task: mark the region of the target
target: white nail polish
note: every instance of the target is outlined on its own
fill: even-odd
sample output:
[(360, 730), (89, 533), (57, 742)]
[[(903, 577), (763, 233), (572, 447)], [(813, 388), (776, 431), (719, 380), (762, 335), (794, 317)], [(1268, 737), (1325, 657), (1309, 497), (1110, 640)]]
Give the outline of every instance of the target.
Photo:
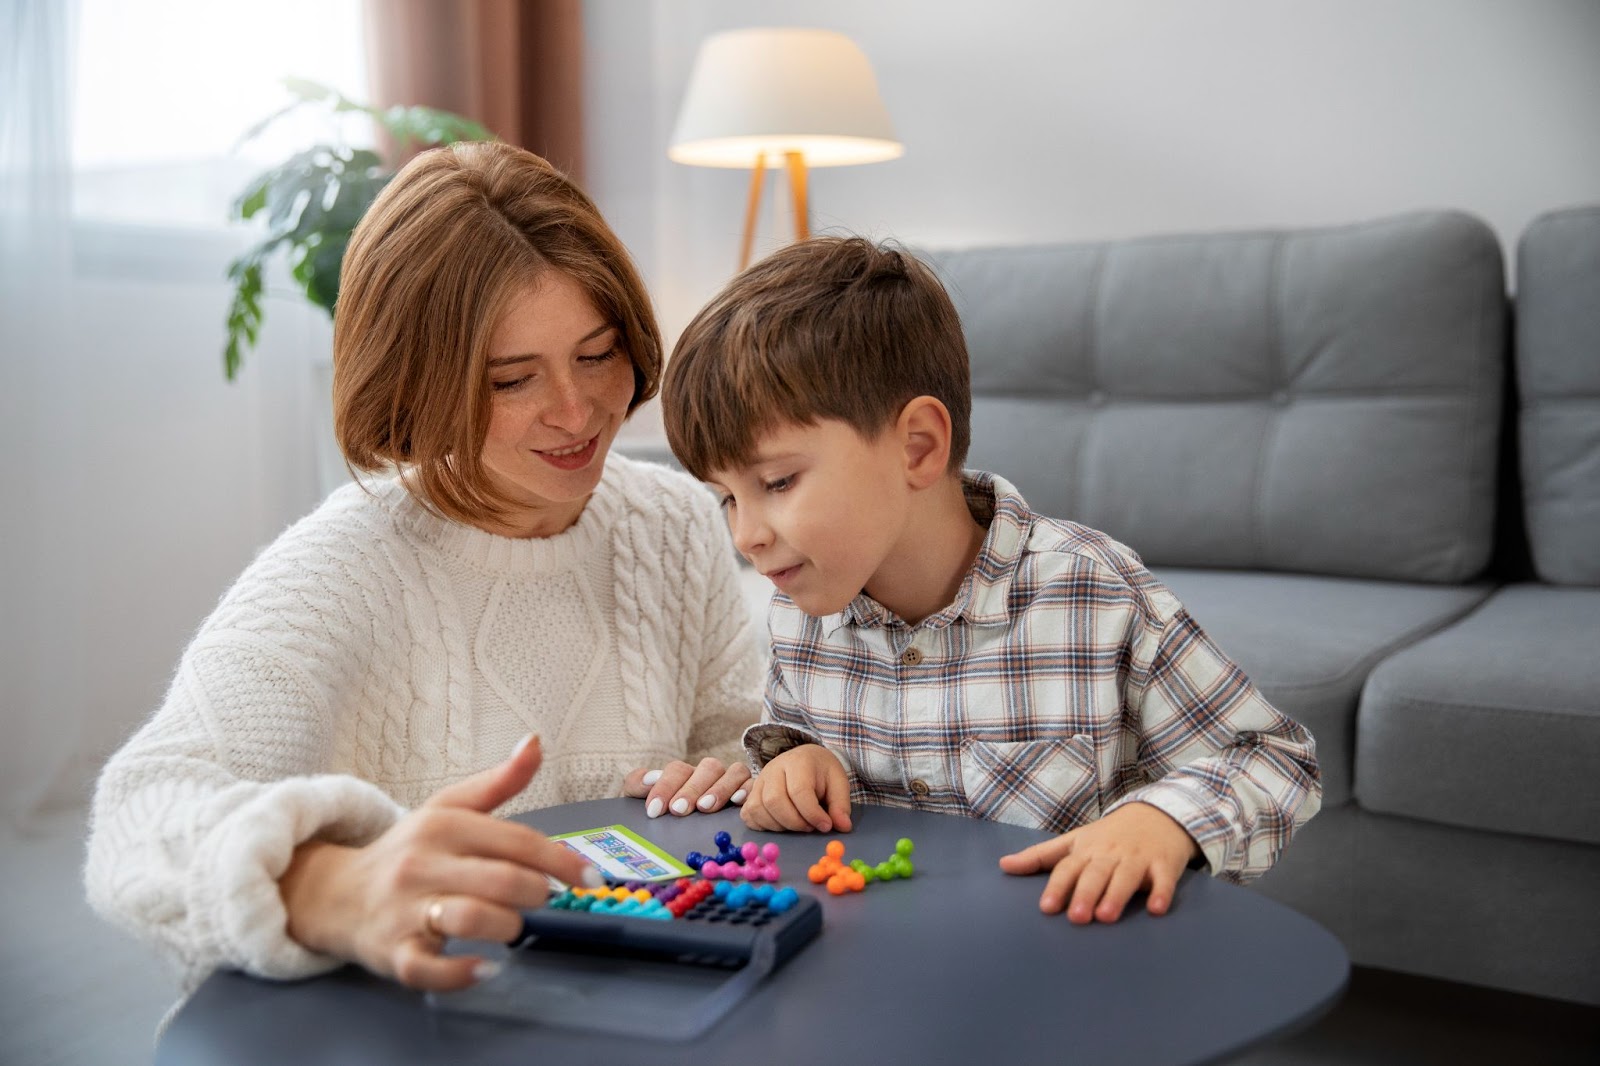
[(500, 962), (492, 960), (481, 960), (473, 967), (472, 974), (474, 981), (479, 982), (491, 979), (499, 974), (504, 967)]
[(643, 776), (642, 781), (643, 785), (648, 786), (654, 785), (662, 777), (662, 771), (658, 769), (649, 771)]
[(679, 797), (673, 801), (671, 808), (676, 815), (682, 815), (687, 814), (690, 808), (689, 801), (684, 797)]
[(518, 743), (513, 751), (511, 758), (515, 759), (524, 753), (527, 748), (538, 740), (538, 734), (529, 734)]
[(664, 808), (664, 803), (660, 796), (651, 800), (647, 806), (647, 817), (652, 818), (659, 817)]
[(743, 803), (747, 797), (747, 790), (742, 788), (733, 793), (730, 798), (730, 802), (735, 805), (739, 805)]
[(581, 875), (582, 884), (590, 889), (600, 888), (605, 885), (605, 878), (599, 869), (592, 865), (587, 865)]
[(710, 793), (706, 793), (699, 798), (697, 805), (701, 811), (709, 811), (714, 804), (716, 798), (714, 794)]

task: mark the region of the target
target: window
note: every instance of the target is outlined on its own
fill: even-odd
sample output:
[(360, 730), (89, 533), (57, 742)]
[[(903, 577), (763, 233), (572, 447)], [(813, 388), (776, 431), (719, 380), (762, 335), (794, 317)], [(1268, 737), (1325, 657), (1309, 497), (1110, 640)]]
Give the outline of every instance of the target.
[[(291, 101), (281, 79), (293, 75), (329, 84), (354, 99), (367, 100), (361, 0), (274, 0), (269, 4), (243, 4), (213, 0), (80, 0), (74, 85), (73, 132), (74, 214), (80, 222), (213, 230), (227, 225), (231, 202), (252, 176), (327, 133), (325, 118), (312, 114), (292, 117), (255, 142), (238, 149), (238, 140), (251, 125)], [(345, 133), (349, 139), (370, 141), (371, 131), (355, 125)]]

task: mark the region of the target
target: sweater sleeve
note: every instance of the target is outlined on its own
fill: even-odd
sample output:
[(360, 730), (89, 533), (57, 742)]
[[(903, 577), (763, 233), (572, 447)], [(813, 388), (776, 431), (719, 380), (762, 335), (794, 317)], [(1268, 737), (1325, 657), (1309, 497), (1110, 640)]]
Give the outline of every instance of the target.
[(709, 494), (701, 493), (700, 513), (693, 534), (709, 540), (707, 587), (703, 633), (694, 714), (688, 739), (691, 762), (711, 755), (729, 766), (743, 760), (741, 733), (758, 717), (761, 706), (765, 643), (741, 590), (738, 569), (725, 525)]
[(353, 776), (329, 773), (333, 719), (355, 654), (326, 603), (311, 595), (320, 583), (267, 551), (229, 593), (184, 654), (162, 707), (103, 768), (93, 802), (85, 876), (88, 899), (99, 914), (153, 944), (179, 967), (186, 992), (217, 967), (235, 967), (270, 978), (297, 978), (334, 969), (341, 961), (309, 952), (286, 936), (287, 915), (277, 885), (297, 846), (313, 837), (356, 846), (373, 840), (398, 818), (402, 809), (377, 786)]

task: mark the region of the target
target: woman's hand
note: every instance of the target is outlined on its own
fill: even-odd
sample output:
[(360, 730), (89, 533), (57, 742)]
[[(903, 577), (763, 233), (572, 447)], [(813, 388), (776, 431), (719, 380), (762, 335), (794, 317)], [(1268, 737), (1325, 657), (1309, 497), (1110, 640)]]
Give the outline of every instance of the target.
[(654, 818), (668, 811), (681, 816), (696, 810), (710, 814), (729, 803), (737, 805), (746, 799), (746, 786), (752, 774), (742, 762), (725, 767), (718, 759), (707, 757), (695, 766), (676, 760), (659, 770), (635, 769), (625, 776), (622, 795), (634, 798), (646, 798), (646, 816)]
[(309, 949), (357, 962), (375, 973), (416, 989), (455, 990), (492, 975), (497, 965), (477, 956), (441, 956), (445, 937), (504, 942), (512, 941), (522, 932), (520, 910), (540, 907), (549, 896), (548, 874), (570, 884), (601, 885), (601, 874), (573, 851), (526, 826), (492, 817), (489, 812), (527, 787), (543, 758), (537, 738), (528, 738), (503, 764), (440, 790), (371, 843), (357, 849), (314, 840), (299, 846), (279, 885), (288, 913), (288, 935)]

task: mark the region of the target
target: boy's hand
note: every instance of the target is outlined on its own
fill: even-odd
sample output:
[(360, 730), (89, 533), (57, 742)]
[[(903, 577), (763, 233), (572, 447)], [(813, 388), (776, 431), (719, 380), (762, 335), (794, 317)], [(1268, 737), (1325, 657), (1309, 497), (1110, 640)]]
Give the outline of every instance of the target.
[(851, 828), (848, 776), (838, 758), (820, 745), (806, 744), (791, 749), (772, 759), (750, 783), (749, 794), (741, 810), (741, 818), (750, 829), (763, 831), (849, 832)]
[(1000, 859), (1001, 870), (1013, 875), (1028, 875), (1053, 867), (1040, 901), (1040, 910), (1048, 915), (1061, 911), (1071, 892), (1068, 919), (1076, 924), (1118, 921), (1130, 897), (1139, 889), (1148, 889), (1147, 911), (1158, 916), (1168, 911), (1178, 880), (1186, 866), (1201, 850), (1179, 823), (1153, 805), (1136, 802), (1127, 804), (1102, 819)]

